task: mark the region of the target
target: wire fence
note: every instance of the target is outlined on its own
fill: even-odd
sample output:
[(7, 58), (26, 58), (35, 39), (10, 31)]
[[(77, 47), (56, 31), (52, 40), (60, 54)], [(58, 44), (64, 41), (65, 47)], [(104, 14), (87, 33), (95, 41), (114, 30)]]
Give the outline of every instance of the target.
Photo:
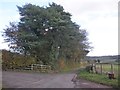
[(117, 77), (118, 75), (118, 71), (119, 73), (118, 69), (120, 65), (120, 64), (116, 64), (108, 63), (98, 63), (96, 64), (92, 64), (92, 65), (94, 68), (94, 70), (92, 71), (102, 74), (114, 73)]

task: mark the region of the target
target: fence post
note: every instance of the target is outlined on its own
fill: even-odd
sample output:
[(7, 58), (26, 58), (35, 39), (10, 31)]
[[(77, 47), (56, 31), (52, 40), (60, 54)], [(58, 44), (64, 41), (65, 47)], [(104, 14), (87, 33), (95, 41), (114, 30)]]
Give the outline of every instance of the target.
[(33, 63), (31, 66), (31, 70), (33, 70)]
[(95, 73), (97, 73), (96, 64), (95, 65)]
[(113, 73), (113, 64), (111, 64), (111, 73)]
[(102, 63), (100, 63), (101, 69), (101, 75), (102, 73)]

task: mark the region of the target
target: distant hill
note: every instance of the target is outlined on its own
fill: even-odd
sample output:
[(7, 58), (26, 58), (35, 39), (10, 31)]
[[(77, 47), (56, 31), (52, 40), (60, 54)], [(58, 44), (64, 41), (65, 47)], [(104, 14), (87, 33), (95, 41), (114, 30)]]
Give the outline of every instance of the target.
[(100, 60), (102, 62), (114, 62), (118, 60), (120, 60), (120, 55), (111, 55), (109, 56), (87, 56), (87, 58), (85, 59), (90, 60)]

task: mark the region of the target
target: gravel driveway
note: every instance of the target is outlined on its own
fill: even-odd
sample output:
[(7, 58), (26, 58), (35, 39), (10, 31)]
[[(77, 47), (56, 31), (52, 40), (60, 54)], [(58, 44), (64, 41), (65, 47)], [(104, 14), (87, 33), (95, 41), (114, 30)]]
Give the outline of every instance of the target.
[(97, 84), (89, 81), (83, 80), (82, 79), (77, 81), (78, 82), (74, 83), (71, 81), (75, 74), (73, 73), (56, 74), (49, 74), (37, 73), (33, 73), (17, 72), (10, 72), (6, 71), (2, 72), (2, 86), (5, 88), (112, 88), (104, 85)]

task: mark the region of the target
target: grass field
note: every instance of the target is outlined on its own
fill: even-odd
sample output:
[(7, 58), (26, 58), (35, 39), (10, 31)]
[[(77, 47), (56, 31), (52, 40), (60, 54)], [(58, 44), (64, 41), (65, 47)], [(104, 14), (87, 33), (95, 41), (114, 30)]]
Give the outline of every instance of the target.
[(118, 86), (118, 77), (115, 79), (109, 79), (107, 75), (103, 74), (102, 75), (100, 74), (96, 74), (87, 72), (84, 70), (80, 70), (78, 74), (78, 78), (83, 78), (81, 79), (85, 78), (84, 79), (98, 83), (110, 86), (117, 88)]
[[(102, 70), (103, 74), (105, 72), (112, 72), (111, 65), (111, 64), (102, 64)], [(119, 72), (118, 68), (120, 68), (120, 64), (112, 64), (113, 70), (113, 71), (116, 77), (117, 75), (118, 77), (118, 70)], [(101, 70), (101, 65), (99, 64), (96, 65), (97, 70)]]
[[(118, 69), (120, 68), (120, 64), (114, 63), (112, 63), (112, 67), (111, 69), (111, 64), (109, 63), (107, 64), (103, 63), (105, 64), (101, 63), (103, 64), (96, 64), (96, 70), (100, 72), (101, 72), (101, 65), (102, 67), (102, 74), (98, 73), (100, 74), (90, 73), (84, 70), (80, 70), (79, 72), (81, 73), (78, 73), (78, 78), (84, 78), (84, 79), (92, 81), (98, 83), (110, 86), (114, 87), (118, 87), (118, 79), (120, 79), (119, 75), (118, 77), (119, 70)], [(112, 68), (114, 73), (115, 79), (109, 79), (108, 76), (107, 72), (111, 72), (112, 70)]]

